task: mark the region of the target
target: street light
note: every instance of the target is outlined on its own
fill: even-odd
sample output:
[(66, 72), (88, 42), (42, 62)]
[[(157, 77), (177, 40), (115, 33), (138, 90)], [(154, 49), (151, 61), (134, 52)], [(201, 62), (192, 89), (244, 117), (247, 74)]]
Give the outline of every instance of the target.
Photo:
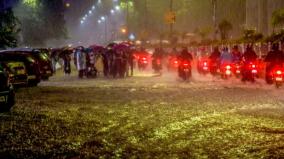
[(120, 10), (120, 6), (116, 5), (118, 6), (115, 6), (115, 10), (119, 11)]
[(105, 38), (105, 42), (107, 42), (107, 24), (106, 17), (103, 16), (99, 19), (101, 20), (98, 20), (99, 25), (101, 22), (104, 22)]

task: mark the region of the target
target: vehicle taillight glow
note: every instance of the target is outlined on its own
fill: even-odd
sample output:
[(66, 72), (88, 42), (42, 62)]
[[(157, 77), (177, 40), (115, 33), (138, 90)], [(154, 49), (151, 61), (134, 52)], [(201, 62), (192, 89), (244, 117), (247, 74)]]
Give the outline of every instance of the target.
[(257, 72), (257, 70), (253, 69), (252, 72), (254, 74), (258, 73)]
[(178, 61), (174, 61), (174, 64), (178, 64)]
[(282, 73), (282, 71), (278, 70), (276, 72), (277, 75), (281, 75)]
[(252, 65), (252, 68), (256, 68), (256, 65)]
[(204, 66), (207, 66), (207, 62), (204, 62)]
[(187, 66), (188, 66), (188, 63), (185, 63), (182, 65)]
[(231, 71), (230, 70), (226, 70), (225, 74), (226, 72), (226, 75), (231, 75)]
[(227, 70), (231, 69), (231, 66), (227, 65), (226, 68)]

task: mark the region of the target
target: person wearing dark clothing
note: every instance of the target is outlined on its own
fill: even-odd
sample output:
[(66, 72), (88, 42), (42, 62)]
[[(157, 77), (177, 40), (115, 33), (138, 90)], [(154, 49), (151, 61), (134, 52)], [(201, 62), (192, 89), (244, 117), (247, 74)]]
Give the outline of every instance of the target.
[(212, 75), (216, 75), (217, 73), (217, 71), (220, 65), (220, 62), (221, 52), (220, 52), (218, 47), (214, 47), (214, 49), (210, 56), (209, 55), (210, 63), (210, 72)]
[(192, 55), (188, 50), (187, 48), (184, 48), (178, 58), (183, 61), (187, 61), (191, 62), (193, 60), (193, 56)]
[[(134, 62), (135, 58), (134, 54), (134, 50), (130, 50), (129, 53), (128, 58), (128, 62), (130, 70), (130, 75), (133, 76), (134, 74)], [(127, 74), (129, 74), (128, 72)]]
[(220, 58), (221, 54), (218, 47), (215, 47), (213, 51), (209, 57), (209, 59), (213, 62), (217, 62)]
[(155, 72), (160, 72), (158, 71), (162, 70), (162, 62), (164, 54), (164, 51), (160, 48), (156, 48), (152, 56), (152, 67)]
[(254, 76), (253, 78), (252, 73), (250, 69), (250, 65), (253, 64), (255, 65), (257, 61), (257, 56), (254, 50), (253, 49), (252, 45), (248, 45), (245, 52), (244, 51), (243, 60), (244, 64), (242, 70), (242, 81), (246, 81), (249, 80), (254, 81)]
[(257, 57), (256, 53), (255, 52), (252, 47), (253, 46), (247, 46), (246, 51), (244, 53), (243, 58), (245, 63), (256, 61)]
[(266, 55), (265, 62), (267, 63), (266, 68), (266, 82), (268, 83), (272, 83), (272, 73), (271, 73), (274, 68), (278, 66), (282, 68), (282, 66), (284, 62), (284, 56), (283, 52), (279, 50), (279, 46), (278, 43), (274, 43), (276, 44), (273, 44), (272, 49), (269, 53), (268, 51), (267, 57)]
[(110, 48), (111, 49), (109, 49), (102, 54), (103, 60), (103, 68), (104, 76), (107, 77), (111, 74), (112, 74), (112, 68), (113, 62), (114, 50)]
[(241, 62), (242, 58), (242, 55), (240, 51), (239, 50), (238, 46), (236, 45), (235, 45), (232, 50), (233, 60), (233, 62), (237, 64)]
[(62, 56), (64, 68), (64, 72), (66, 75), (70, 75), (71, 73), (71, 66), (70, 62), (71, 64), (71, 59), (69, 50), (65, 50), (62, 52)]

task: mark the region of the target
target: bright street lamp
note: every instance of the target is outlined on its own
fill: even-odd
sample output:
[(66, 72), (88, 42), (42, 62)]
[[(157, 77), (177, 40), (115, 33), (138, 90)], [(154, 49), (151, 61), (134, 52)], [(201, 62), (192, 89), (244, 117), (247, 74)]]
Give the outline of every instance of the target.
[(120, 6), (116, 5), (118, 6), (115, 6), (115, 8), (118, 12), (120, 10)]

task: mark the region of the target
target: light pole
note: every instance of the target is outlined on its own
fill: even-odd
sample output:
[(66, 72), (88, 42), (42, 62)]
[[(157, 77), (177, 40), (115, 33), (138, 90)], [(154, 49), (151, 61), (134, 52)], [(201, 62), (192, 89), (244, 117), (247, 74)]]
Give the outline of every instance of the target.
[(104, 34), (106, 44), (107, 42), (107, 22), (106, 17), (102, 16), (100, 20), (99, 19), (98, 23), (104, 22), (104, 32), (105, 36)]
[[(129, 2), (131, 1), (127, 0), (127, 8), (126, 13), (127, 11), (126, 16), (126, 26), (127, 30), (131, 30), (129, 28)], [(124, 35), (126, 35), (125, 40), (127, 40), (127, 34)]]
[(217, 9), (217, 0), (212, 0), (213, 10), (213, 16), (214, 30), (214, 34), (213, 37), (215, 41), (217, 38), (217, 17), (216, 13)]

